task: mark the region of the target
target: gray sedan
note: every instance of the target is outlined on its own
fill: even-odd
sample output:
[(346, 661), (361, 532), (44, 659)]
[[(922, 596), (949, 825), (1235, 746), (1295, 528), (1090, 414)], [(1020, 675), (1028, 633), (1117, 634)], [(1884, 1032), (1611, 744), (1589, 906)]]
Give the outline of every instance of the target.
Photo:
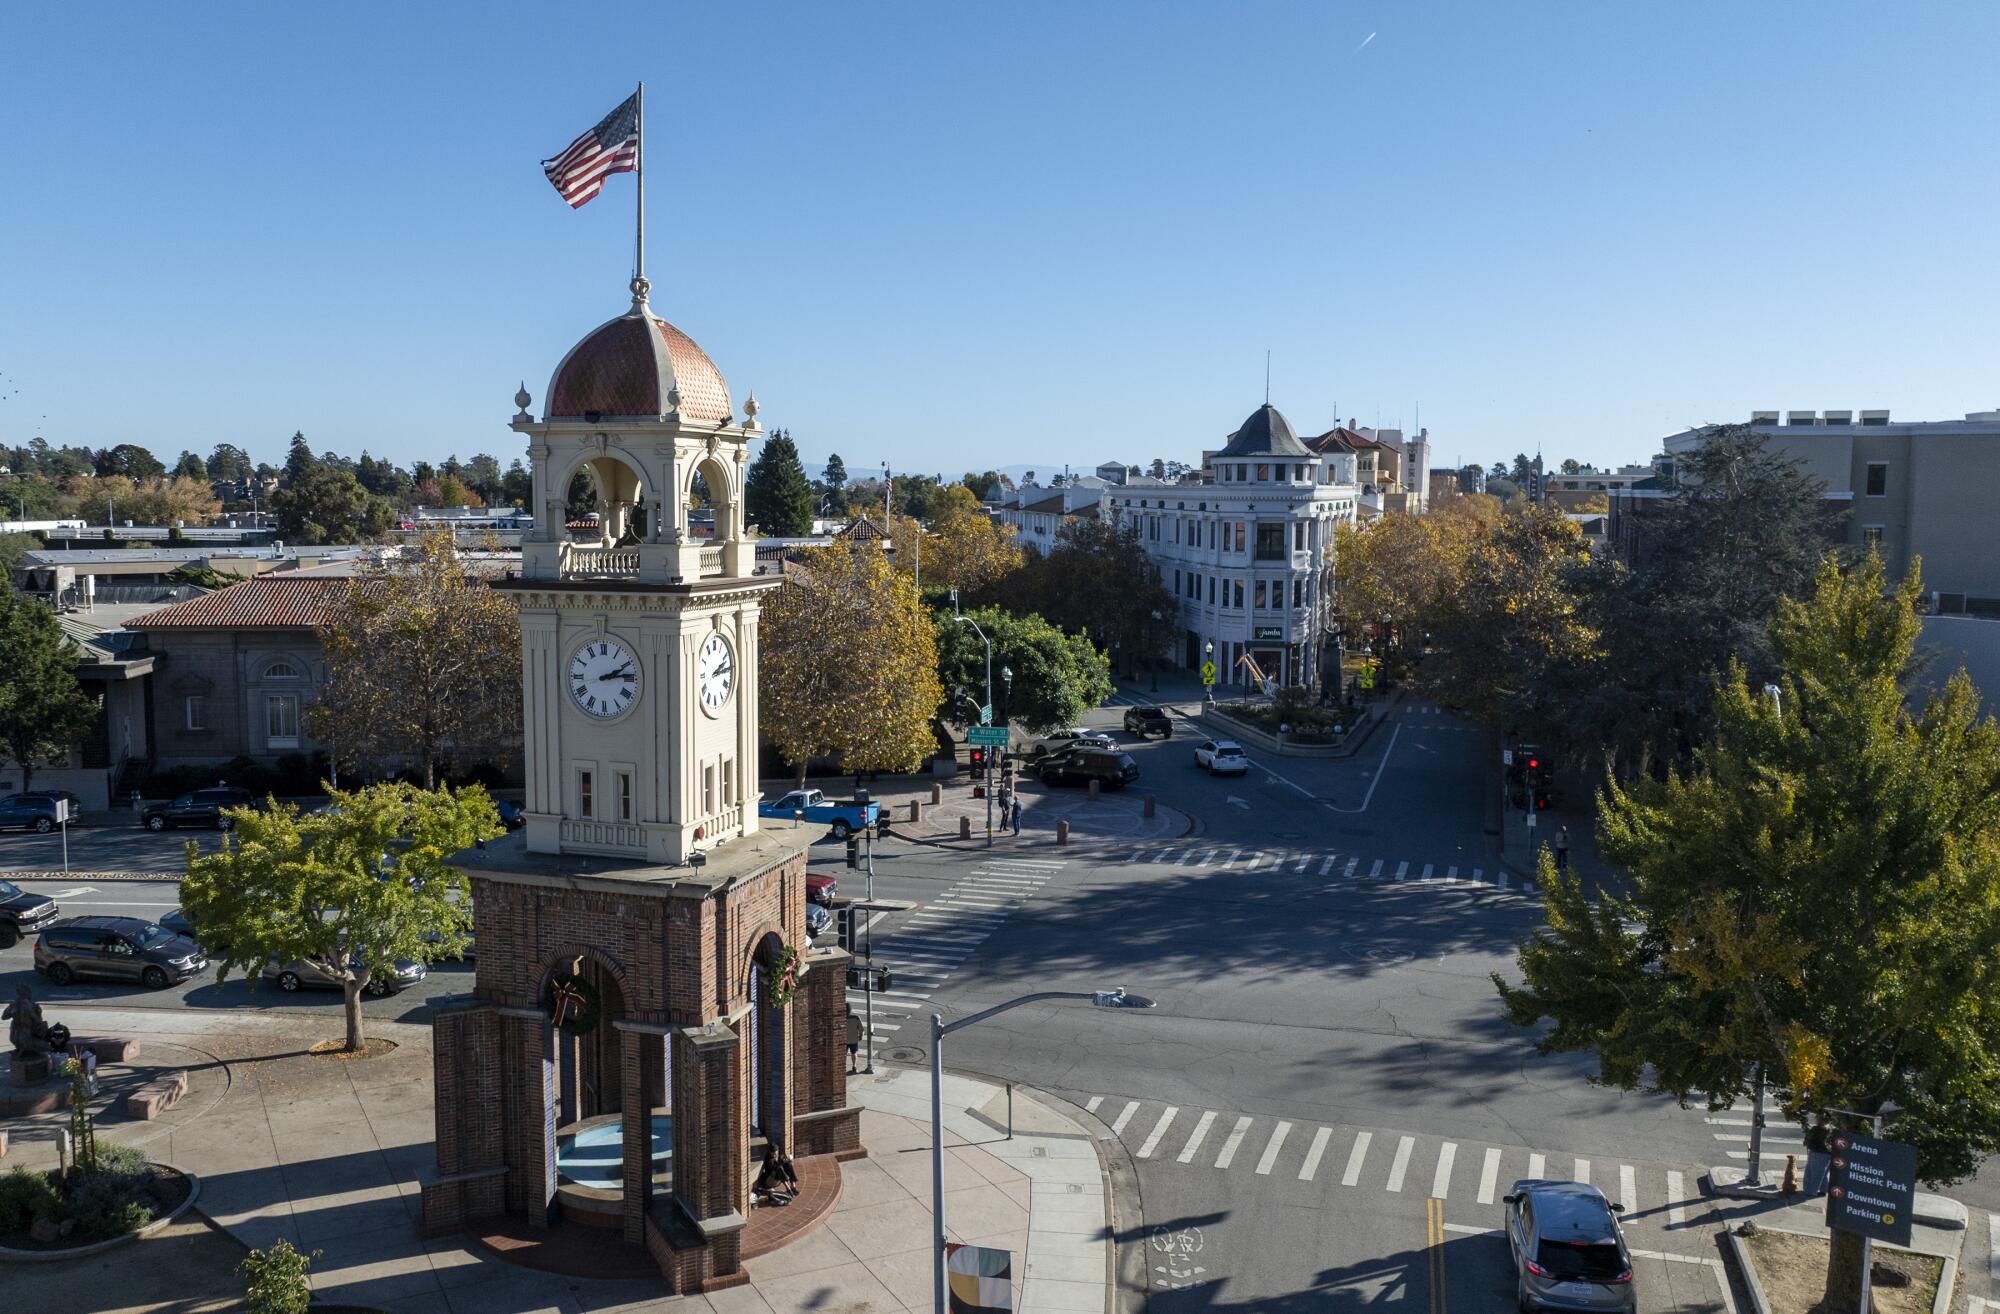
[[(281, 989), (291, 993), (303, 988), (344, 989), (338, 970), (328, 963), (303, 960), (286, 963), (272, 962), (265, 967), (262, 974), (265, 979), (275, 979)], [(392, 973), (372, 972), (364, 989), (370, 996), (383, 997), (397, 993), (426, 979), (427, 967), (422, 963), (409, 960), (395, 960)], [(360, 964), (357, 959), (353, 965), (358, 970)]]
[(1597, 1188), (1580, 1182), (1531, 1179), (1517, 1181), (1506, 1197), (1506, 1233), (1517, 1276), (1516, 1298), (1520, 1311), (1580, 1311), (1635, 1314), (1637, 1306), (1631, 1258), (1617, 1218), (1623, 1205), (1609, 1202)]

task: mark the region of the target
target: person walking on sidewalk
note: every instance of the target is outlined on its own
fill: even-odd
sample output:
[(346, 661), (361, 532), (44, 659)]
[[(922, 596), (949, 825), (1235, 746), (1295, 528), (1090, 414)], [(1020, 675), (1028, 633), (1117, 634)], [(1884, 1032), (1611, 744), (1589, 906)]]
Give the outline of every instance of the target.
[(1822, 1118), (1807, 1131), (1804, 1141), (1807, 1151), (1807, 1158), (1804, 1188), (1807, 1198), (1813, 1198), (1825, 1194), (1828, 1186), (1831, 1158), (1829, 1129)]
[(1554, 843), (1554, 857), (1555, 867), (1558, 872), (1566, 872), (1568, 868), (1569, 846), (1569, 833), (1566, 825), (1559, 827)]
[(1012, 799), (1009, 811), (1009, 817), (1012, 835), (1017, 838), (1020, 834), (1021, 816), (1021, 804), (1017, 794)]
[(863, 1032), (863, 1023), (850, 1004), (847, 1009), (846, 1018), (846, 1035), (849, 1060), (849, 1072), (858, 1072), (858, 1055)]

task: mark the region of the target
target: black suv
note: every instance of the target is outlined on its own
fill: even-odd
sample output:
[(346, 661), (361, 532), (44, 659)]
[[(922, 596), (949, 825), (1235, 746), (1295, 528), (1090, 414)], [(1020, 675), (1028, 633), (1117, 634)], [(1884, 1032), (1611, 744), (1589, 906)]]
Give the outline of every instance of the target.
[(1139, 706), (1126, 709), (1123, 719), (1124, 730), (1145, 738), (1156, 734), (1163, 738), (1171, 738), (1173, 725), (1163, 710), (1155, 706)]
[(213, 787), (188, 792), (167, 803), (147, 805), (141, 816), (141, 826), (156, 832), (188, 825), (196, 825), (225, 830), (230, 828), (231, 822), (223, 810), (253, 806), (254, 798), (248, 791), (230, 787)]
[(186, 980), (208, 967), (208, 959), (194, 942), (138, 917), (92, 917), (73, 918), (42, 931), (33, 949), (34, 967), (59, 987), (85, 975), (135, 981), (157, 990)]
[(10, 945), (14, 940), (34, 934), (59, 916), (59, 905), (49, 896), (27, 892), (9, 881), (0, 879), (0, 946)]
[(1038, 775), (1045, 784), (1086, 784), (1094, 779), (1105, 789), (1121, 788), (1139, 776), (1139, 767), (1130, 754), (1115, 750), (1093, 749), (1072, 749), (1046, 757), (1038, 766)]

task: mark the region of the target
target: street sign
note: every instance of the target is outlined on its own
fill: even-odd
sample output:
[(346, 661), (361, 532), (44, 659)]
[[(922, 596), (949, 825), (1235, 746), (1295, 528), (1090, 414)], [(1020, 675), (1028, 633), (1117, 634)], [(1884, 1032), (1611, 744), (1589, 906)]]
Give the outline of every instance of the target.
[(1204, 685), (1214, 685), (1217, 681), (1217, 669), (1213, 660), (1203, 662), (1200, 669)]
[(1838, 1131), (1831, 1134), (1831, 1169), (1828, 1181), (1826, 1220), (1830, 1227), (1907, 1248), (1912, 1240), (1917, 1152), (1913, 1146), (1882, 1140), (1866, 1134)]
[(981, 705), (979, 712), (980, 725), (990, 725), (993, 718), (993, 708), (991, 704)]
[(1008, 729), (1003, 726), (980, 725), (969, 728), (967, 739), (969, 745), (987, 747), (1006, 747), (1008, 743)]
[(1513, 763), (1513, 750), (1503, 749), (1502, 760), (1503, 766), (1511, 766)]

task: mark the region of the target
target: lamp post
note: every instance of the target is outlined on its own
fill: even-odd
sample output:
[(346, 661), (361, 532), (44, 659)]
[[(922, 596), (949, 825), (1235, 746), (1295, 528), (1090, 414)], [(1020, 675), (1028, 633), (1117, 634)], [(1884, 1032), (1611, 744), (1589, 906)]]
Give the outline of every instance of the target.
[(1122, 986), (1108, 990), (1090, 991), (1045, 991), (1032, 993), (1001, 1003), (946, 1025), (939, 1014), (932, 1014), (930, 1030), (933, 1216), (934, 1314), (947, 1314), (943, 1175), (942, 1080), (941, 1042), (945, 1036), (1022, 1005), (1051, 1000), (1089, 1000), (1094, 1007), (1113, 1009), (1149, 1009), (1155, 1006), (1153, 999), (1127, 994)]
[[(1151, 670), (1151, 681), (1150, 688), (1152, 692), (1158, 692), (1158, 669), (1159, 663), (1157, 653), (1149, 653), (1148, 659)], [(1156, 630), (1154, 637), (1157, 642), (1157, 628), (1164, 619), (1163, 614), (1157, 610), (1153, 610), (1151, 614)]]
[[(1003, 706), (997, 717), (999, 724), (1011, 727), (1011, 687), (1014, 674), (1010, 666), (1003, 665), (1001, 669)], [(1003, 778), (1008, 782), (1009, 794), (1007, 800), (1008, 812), (1003, 812), (1002, 825), (1007, 824), (1011, 809), (1016, 805), (1014, 791), (1018, 784), (1018, 778), (1003, 771)], [(1001, 750), (1003, 754), (1011, 754), (1011, 728), (1009, 734), (1010, 744)]]
[[(958, 622), (972, 625), (985, 647), (985, 699), (982, 709), (990, 709), (992, 705), (992, 653), (990, 641), (976, 621), (960, 613), (954, 619)], [(991, 754), (989, 749), (987, 757), (986, 807), (986, 844), (991, 845), (993, 836), (992, 797), (992, 775)]]
[[(1204, 664), (1212, 664), (1215, 646), (1212, 640), (1204, 641)], [(1214, 697), (1213, 692), (1214, 684), (1204, 681), (1204, 702), (1212, 704)]]

